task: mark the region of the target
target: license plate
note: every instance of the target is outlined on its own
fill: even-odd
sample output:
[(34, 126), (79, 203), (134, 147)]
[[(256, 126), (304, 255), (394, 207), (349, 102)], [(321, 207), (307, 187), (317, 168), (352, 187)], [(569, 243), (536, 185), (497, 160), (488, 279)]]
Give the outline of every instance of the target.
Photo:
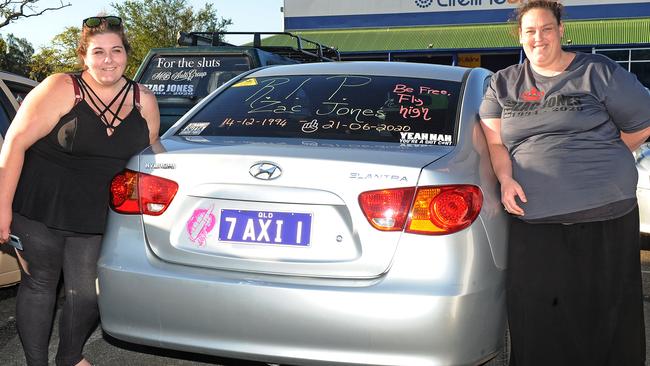
[(266, 211), (257, 211), (222, 209), (220, 217), (219, 234), (219, 241), (227, 242), (286, 245), (299, 246), (308, 246), (310, 243), (310, 236), (312, 215), (305, 213), (297, 213)]

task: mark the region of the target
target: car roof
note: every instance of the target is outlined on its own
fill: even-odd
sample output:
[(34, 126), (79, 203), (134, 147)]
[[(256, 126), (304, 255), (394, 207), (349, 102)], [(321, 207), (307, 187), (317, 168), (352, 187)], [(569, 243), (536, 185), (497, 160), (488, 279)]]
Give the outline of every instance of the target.
[(34, 86), (38, 85), (38, 82), (28, 78), (15, 74), (9, 72), (1, 71), (0, 72), (0, 79), (12, 82), (30, 85)]
[(277, 65), (270, 67), (260, 69), (248, 75), (248, 77), (259, 77), (289, 75), (322, 74), (344, 74), (399, 77), (422, 78), (428, 78), (461, 82), (466, 74), (470, 69), (462, 67), (444, 65), (400, 62), (368, 61), (349, 61), (347, 62), (334, 62), (310, 63), (287, 65)]

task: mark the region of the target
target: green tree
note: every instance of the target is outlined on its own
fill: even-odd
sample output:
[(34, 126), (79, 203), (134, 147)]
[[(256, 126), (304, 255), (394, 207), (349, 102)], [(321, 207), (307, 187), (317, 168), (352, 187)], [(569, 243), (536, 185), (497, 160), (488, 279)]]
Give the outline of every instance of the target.
[(231, 19), (217, 18), (217, 13), (212, 4), (208, 3), (196, 12), (192, 6), (188, 6), (186, 0), (127, 0), (119, 4), (115, 3), (110, 4), (124, 21), (125, 28), (133, 49), (126, 72), (128, 76), (133, 76), (138, 67), (150, 49), (157, 47), (168, 47), (176, 45), (177, 34), (181, 31), (204, 31), (208, 32), (225, 30), (228, 25), (232, 24)]
[[(149, 50), (156, 47), (168, 47), (176, 45), (176, 38), (179, 31), (220, 31), (225, 30), (226, 26), (232, 24), (230, 19), (217, 18), (216, 11), (210, 2), (197, 11), (187, 4), (187, 0), (126, 0), (120, 4), (111, 4), (116, 14), (123, 19), (125, 30), (132, 46), (132, 51), (126, 71), (127, 76), (132, 77)], [(33, 58), (31, 64), (31, 77), (37, 80), (41, 80), (51, 73), (78, 70), (76, 51), (80, 29), (76, 27), (69, 27), (53, 38), (50, 46), (43, 47)]]
[(32, 45), (25, 39), (16, 37), (12, 34), (9, 34), (5, 37), (0, 36), (0, 69), (21, 75), (28, 76), (29, 74), (29, 63), (34, 51)]
[(47, 76), (53, 73), (80, 70), (76, 53), (76, 49), (80, 32), (79, 27), (66, 27), (63, 32), (55, 36), (52, 40), (50, 45), (41, 48), (38, 53), (33, 56), (29, 64), (30, 71), (29, 76), (32, 79), (41, 81)]

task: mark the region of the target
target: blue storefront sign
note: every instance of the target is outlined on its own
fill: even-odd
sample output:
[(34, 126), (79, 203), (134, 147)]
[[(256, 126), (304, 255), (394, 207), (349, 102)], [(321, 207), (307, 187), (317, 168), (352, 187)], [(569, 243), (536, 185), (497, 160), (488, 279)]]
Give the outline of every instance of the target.
[[(302, 30), (365, 28), (465, 24), (502, 23), (511, 18), (513, 9), (520, 5), (520, 0), (353, 0), (285, 0), (284, 14), (285, 30)], [(650, 1), (630, 0), (563, 0), (566, 10), (565, 19), (570, 20), (645, 17), (650, 16)]]

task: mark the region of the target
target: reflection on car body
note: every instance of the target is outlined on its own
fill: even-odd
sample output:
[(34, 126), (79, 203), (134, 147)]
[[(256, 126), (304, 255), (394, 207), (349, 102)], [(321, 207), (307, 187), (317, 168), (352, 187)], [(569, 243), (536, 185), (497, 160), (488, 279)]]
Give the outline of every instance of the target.
[(638, 175), (637, 193), (637, 197), (639, 209), (640, 225), (640, 232), (642, 236), (646, 236), (650, 235), (650, 143), (644, 143), (634, 153)]
[[(650, 236), (650, 144), (647, 140), (646, 143), (642, 144), (634, 153), (638, 175), (637, 194), (637, 199), (639, 208), (640, 224), (640, 234), (643, 236)], [(650, 95), (650, 89), (646, 88), (646, 89)]]
[(133, 342), (217, 355), (288, 364), (459, 365), (508, 364), (504, 288), (506, 223), (477, 112), (489, 74), (487, 70), (404, 63), (346, 62), (276, 66), (243, 74), (216, 90), (164, 134), (160, 142), (131, 160), (126, 169), (111, 182), (112, 206), (99, 264), (99, 301), (103, 327), (110, 335)]
[[(28, 78), (5, 72), (0, 72), (0, 147), (2, 144), (8, 128), (18, 109), (22, 101), (32, 88), (33, 89), (38, 83)], [(20, 271), (15, 256), (10, 252), (14, 251), (10, 245), (2, 245), (0, 248), (0, 287), (5, 286), (12, 285), (20, 281)]]

